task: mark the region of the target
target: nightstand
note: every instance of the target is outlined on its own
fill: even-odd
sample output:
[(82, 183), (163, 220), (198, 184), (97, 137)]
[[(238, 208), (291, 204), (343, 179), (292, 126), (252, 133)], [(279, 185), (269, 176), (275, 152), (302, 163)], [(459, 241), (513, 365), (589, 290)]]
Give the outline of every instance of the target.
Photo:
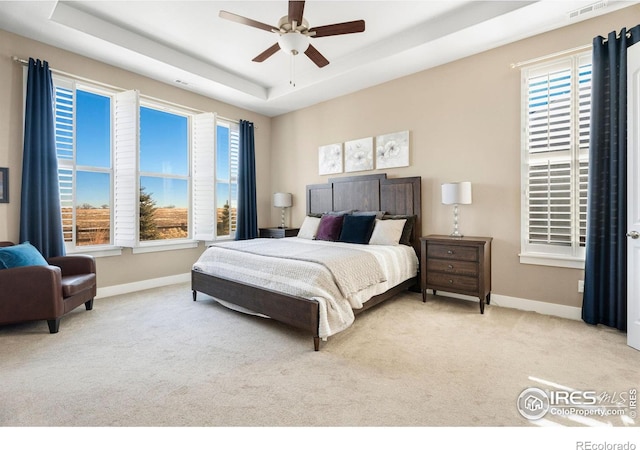
[(426, 301), (426, 289), (432, 289), (435, 296), (437, 290), (479, 297), (480, 302), (480, 312), (484, 314), (484, 304), (490, 304), (491, 280), (491, 237), (470, 237), (455, 238), (443, 235), (430, 235), (421, 238), (421, 285), (423, 301)]
[(299, 228), (283, 228), (275, 227), (271, 228), (259, 228), (259, 238), (276, 238), (293, 237), (297, 236), (298, 232), (299, 232)]

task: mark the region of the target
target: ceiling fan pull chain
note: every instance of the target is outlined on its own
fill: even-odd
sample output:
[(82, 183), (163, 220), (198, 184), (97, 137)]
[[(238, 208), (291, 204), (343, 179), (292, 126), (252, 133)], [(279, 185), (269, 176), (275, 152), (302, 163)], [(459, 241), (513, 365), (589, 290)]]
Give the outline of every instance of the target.
[(296, 84), (295, 83), (295, 57), (292, 53), (290, 56), (290, 85), (295, 88)]

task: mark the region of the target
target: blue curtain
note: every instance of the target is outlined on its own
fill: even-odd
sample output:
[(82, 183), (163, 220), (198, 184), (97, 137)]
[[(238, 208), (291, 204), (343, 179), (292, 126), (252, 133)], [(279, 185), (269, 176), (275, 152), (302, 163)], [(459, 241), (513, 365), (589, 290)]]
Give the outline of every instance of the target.
[(254, 124), (248, 121), (241, 120), (239, 124), (239, 162), (238, 185), (238, 202), (237, 219), (236, 240), (241, 240), (252, 239), (258, 237), (256, 188), (255, 154), (254, 131)]
[(627, 196), (627, 48), (640, 40), (640, 24), (628, 32), (623, 28), (619, 34), (611, 32), (606, 40), (600, 36), (593, 39), (593, 65), (589, 162), (585, 280), (582, 313), (583, 320), (591, 325), (601, 324), (625, 331), (627, 324), (627, 256), (626, 248)]
[(65, 254), (62, 229), (54, 128), (53, 85), (50, 71), (47, 62), (29, 58), (25, 114), (20, 222), (20, 242), (28, 241), (37, 248), (46, 257), (61, 256)]

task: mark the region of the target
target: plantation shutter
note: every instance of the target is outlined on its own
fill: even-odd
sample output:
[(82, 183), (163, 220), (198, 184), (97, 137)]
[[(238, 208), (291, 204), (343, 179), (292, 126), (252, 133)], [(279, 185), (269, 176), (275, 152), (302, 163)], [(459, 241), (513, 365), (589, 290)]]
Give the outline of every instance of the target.
[(525, 112), (523, 117), (525, 122), (524, 157), (526, 176), (524, 208), (525, 221), (524, 250), (530, 250), (535, 247), (537, 252), (558, 253), (576, 257), (576, 247), (584, 245), (586, 233), (586, 197), (587, 193), (591, 71), (590, 55), (564, 59), (549, 65), (524, 70), (523, 75), (525, 94)]
[(572, 72), (570, 63), (558, 65), (538, 75), (530, 76), (528, 80), (528, 134), (527, 151), (529, 155), (528, 191), (529, 243), (571, 246), (572, 225), (571, 220), (572, 213), (571, 196), (572, 94)]
[(216, 221), (215, 193), (215, 143), (216, 117), (214, 113), (204, 113), (193, 116), (192, 125), (192, 184), (193, 238), (197, 240), (215, 240)]
[(63, 237), (65, 244), (74, 245), (75, 235), (73, 228), (74, 220), (74, 189), (75, 133), (74, 129), (76, 104), (75, 99), (75, 87), (72, 81), (55, 77), (53, 81), (54, 87), (54, 115), (55, 141), (58, 164), (58, 178), (60, 197)]
[(114, 244), (123, 247), (133, 247), (137, 246), (139, 231), (138, 227), (139, 205), (138, 195), (139, 191), (138, 165), (139, 145), (139, 95), (138, 91), (133, 90), (115, 94), (114, 121), (114, 223)]
[(579, 71), (578, 75), (579, 87), (579, 106), (578, 110), (579, 144), (579, 202), (579, 220), (578, 227), (579, 243), (580, 247), (585, 247), (586, 243), (587, 215), (588, 171), (589, 165), (590, 127), (591, 101), (592, 77), (592, 70), (591, 55), (583, 56), (579, 59)]
[(237, 229), (237, 209), (238, 187), (239, 155), (239, 143), (240, 139), (239, 134), (239, 124), (235, 123), (230, 123), (230, 150), (229, 154), (230, 162), (230, 186), (231, 190), (230, 195), (231, 200), (230, 217), (230, 235), (234, 236)]

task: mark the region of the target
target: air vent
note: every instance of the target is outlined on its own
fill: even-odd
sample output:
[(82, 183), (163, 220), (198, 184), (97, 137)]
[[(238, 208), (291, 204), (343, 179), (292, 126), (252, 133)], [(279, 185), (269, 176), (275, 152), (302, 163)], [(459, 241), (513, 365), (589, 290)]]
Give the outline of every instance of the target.
[(608, 2), (605, 0), (603, 0), (580, 8), (569, 12), (568, 14), (569, 20), (575, 20), (581, 18), (586, 15), (590, 15), (599, 11), (606, 8)]

